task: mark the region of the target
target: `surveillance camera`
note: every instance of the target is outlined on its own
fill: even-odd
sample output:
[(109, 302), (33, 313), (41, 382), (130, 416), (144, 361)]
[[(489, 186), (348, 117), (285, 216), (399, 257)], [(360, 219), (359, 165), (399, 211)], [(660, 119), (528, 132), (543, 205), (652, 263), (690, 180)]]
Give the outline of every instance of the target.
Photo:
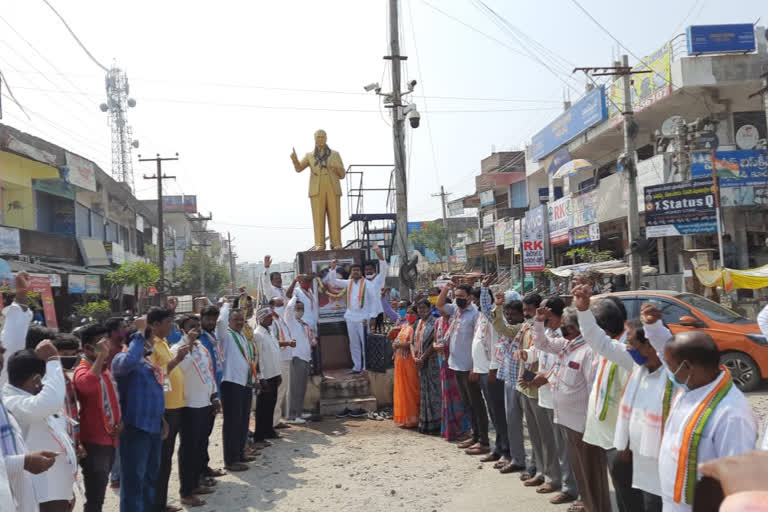
[(416, 110), (414, 109), (407, 114), (407, 118), (409, 121), (412, 128), (418, 128), (420, 124), (420, 113)]
[(364, 87), (364, 89), (366, 92), (370, 92), (375, 90), (380, 89), (380, 87), (378, 83), (370, 83)]
[(416, 85), (417, 85), (417, 81), (415, 80), (413, 80), (408, 83), (408, 87), (409, 91), (413, 91)]

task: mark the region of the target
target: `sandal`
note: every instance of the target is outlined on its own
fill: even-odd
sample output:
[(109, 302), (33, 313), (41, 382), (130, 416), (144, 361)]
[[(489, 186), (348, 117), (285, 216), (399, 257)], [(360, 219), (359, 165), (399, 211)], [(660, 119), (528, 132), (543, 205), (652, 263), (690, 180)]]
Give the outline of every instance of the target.
[(586, 508), (582, 502), (577, 501), (568, 507), (567, 512), (586, 512)]
[(577, 497), (562, 492), (550, 499), (550, 504), (562, 504), (569, 503), (575, 501)]
[(523, 471), (520, 475), (520, 480), (523, 481), (529, 480), (535, 476), (535, 474), (531, 474), (531, 473), (527, 471)]
[(215, 492), (215, 490), (211, 488), (207, 487), (197, 487), (199, 488), (193, 490), (192, 493), (194, 495), (198, 495), (211, 494)]
[(225, 466), (225, 469), (230, 472), (239, 472), (246, 471), (250, 469), (250, 467), (245, 464), (241, 463), (237, 463), (227, 466)]
[(545, 480), (543, 476), (539, 476), (528, 480), (524, 481), (524, 486), (529, 487), (536, 487), (540, 486), (545, 483)]
[(539, 486), (535, 491), (539, 494), (547, 494), (555, 492), (559, 490), (559, 488), (551, 484), (553, 483), (543, 483), (545, 484)]
[(222, 469), (217, 469), (207, 468), (204, 474), (207, 478), (208, 477), (216, 478), (225, 476), (227, 474), (226, 471), (220, 470)]
[[(180, 499), (181, 503), (187, 506), (193, 507), (197, 507), (206, 505), (206, 501), (203, 500), (195, 496), (191, 496), (189, 497), (181, 497)], [(170, 505), (167, 509), (167, 511), (171, 511)], [(179, 508), (178, 511), (183, 509)]]

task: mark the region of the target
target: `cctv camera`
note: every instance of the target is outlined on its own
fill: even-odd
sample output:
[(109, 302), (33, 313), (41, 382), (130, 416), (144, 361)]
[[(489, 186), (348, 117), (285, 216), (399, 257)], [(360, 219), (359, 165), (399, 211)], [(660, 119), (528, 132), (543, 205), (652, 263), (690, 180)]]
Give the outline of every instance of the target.
[(408, 87), (409, 91), (413, 91), (416, 85), (417, 85), (417, 81), (415, 80), (413, 80), (409, 82)]
[(413, 110), (407, 114), (407, 118), (409, 121), (412, 128), (418, 128), (420, 123), (420, 113), (415, 109)]
[(364, 89), (366, 92), (370, 92), (380, 88), (379, 84), (377, 83), (370, 83), (364, 87)]

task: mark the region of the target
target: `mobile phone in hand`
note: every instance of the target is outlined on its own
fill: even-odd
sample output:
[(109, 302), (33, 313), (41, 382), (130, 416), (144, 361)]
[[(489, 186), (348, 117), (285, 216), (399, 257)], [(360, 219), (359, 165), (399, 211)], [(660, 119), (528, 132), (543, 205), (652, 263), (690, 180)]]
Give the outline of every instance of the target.
[(719, 481), (710, 477), (703, 477), (697, 483), (694, 492), (694, 496), (692, 510), (694, 512), (718, 512), (720, 506), (724, 500), (725, 496), (721, 485)]
[(532, 381), (536, 376), (535, 372), (529, 370), (525, 370), (523, 373), (522, 377), (523, 381), (528, 382)]

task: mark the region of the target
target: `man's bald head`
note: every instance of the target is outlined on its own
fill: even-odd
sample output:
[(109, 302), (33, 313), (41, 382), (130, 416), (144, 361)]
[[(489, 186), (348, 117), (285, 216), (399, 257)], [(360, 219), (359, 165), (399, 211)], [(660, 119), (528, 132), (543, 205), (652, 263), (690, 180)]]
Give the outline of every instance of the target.
[(688, 361), (691, 365), (711, 370), (718, 371), (720, 356), (719, 351), (714, 341), (710, 335), (702, 331), (688, 331), (677, 334), (667, 344), (665, 348), (665, 353), (671, 356), (679, 362)]

